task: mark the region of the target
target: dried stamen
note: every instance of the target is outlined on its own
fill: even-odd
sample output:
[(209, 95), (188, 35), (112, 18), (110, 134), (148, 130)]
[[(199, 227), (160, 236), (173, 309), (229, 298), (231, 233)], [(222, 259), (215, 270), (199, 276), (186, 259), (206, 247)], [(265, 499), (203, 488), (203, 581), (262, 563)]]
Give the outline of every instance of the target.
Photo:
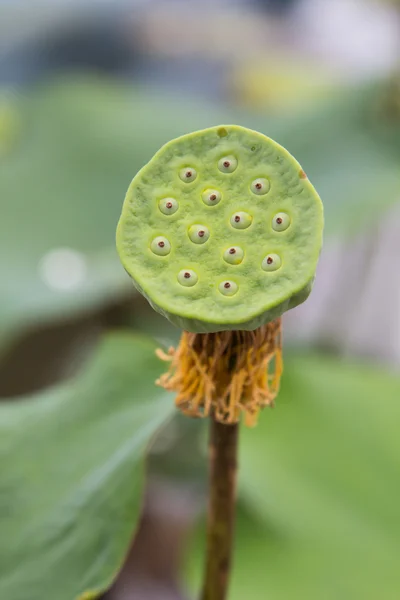
[(281, 319), (277, 319), (253, 331), (229, 331), (207, 334), (198, 334), (183, 332), (179, 346), (175, 351), (172, 347), (167, 354), (160, 350), (157, 353), (160, 358), (171, 363), (168, 373), (164, 374), (157, 382), (161, 386), (177, 393), (176, 404), (183, 413), (193, 417), (206, 417), (212, 414), (217, 421), (228, 424), (237, 423), (243, 412), (247, 426), (255, 426), (260, 409), (266, 406), (273, 406), (279, 387), (282, 370), (281, 339)]

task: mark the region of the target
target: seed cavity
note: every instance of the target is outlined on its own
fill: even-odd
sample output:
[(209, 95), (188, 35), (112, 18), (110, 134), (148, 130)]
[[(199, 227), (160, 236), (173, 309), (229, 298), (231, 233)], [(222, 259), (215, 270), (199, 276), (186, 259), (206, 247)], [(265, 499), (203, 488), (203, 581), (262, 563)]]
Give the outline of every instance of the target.
[(231, 218), (230, 222), (232, 226), (233, 227), (237, 229), (245, 229), (249, 227), (251, 225), (253, 218), (250, 214), (246, 213), (247, 212), (239, 211), (241, 212), (234, 213)]
[(226, 173), (231, 173), (235, 171), (238, 165), (238, 163), (237, 159), (233, 155), (229, 155), (221, 158), (218, 163), (218, 168), (221, 172)]
[(188, 231), (189, 238), (193, 243), (200, 244), (204, 244), (209, 239), (210, 235), (209, 229), (205, 225), (195, 224), (190, 227)]
[(281, 232), (286, 230), (290, 226), (291, 222), (289, 215), (283, 212), (280, 212), (275, 215), (272, 220), (272, 228), (276, 231)]
[(241, 263), (242, 262), (244, 257), (244, 253), (243, 249), (238, 246), (231, 246), (230, 248), (226, 249), (223, 255), (224, 260), (228, 263), (233, 265), (237, 265)]
[(202, 197), (203, 202), (208, 206), (214, 206), (218, 204), (221, 200), (222, 199), (222, 195), (219, 191), (212, 189), (208, 189), (203, 192)]
[(182, 169), (181, 169), (179, 173), (179, 176), (182, 181), (186, 183), (189, 183), (193, 181), (197, 178), (197, 173), (195, 169), (191, 167), (186, 167)]
[(194, 286), (197, 282), (198, 281), (198, 277), (196, 273), (192, 270), (188, 269), (184, 269), (179, 272), (177, 277), (178, 281), (181, 285), (186, 287), (190, 287)]
[(282, 262), (280, 256), (274, 253), (270, 253), (264, 258), (262, 262), (262, 266), (263, 270), (268, 271), (274, 271), (278, 270), (281, 266)]
[(162, 236), (157, 236), (159, 237), (154, 238), (150, 245), (151, 251), (155, 254), (159, 256), (165, 256), (169, 254), (171, 250), (171, 245), (167, 238), (166, 238)]
[(250, 187), (252, 192), (257, 195), (263, 195), (267, 194), (270, 189), (271, 185), (268, 179), (264, 178), (258, 178), (251, 183)]
[(218, 287), (220, 293), (225, 296), (232, 296), (236, 294), (238, 290), (238, 286), (234, 281), (228, 280), (224, 280), (226, 281), (221, 282)]
[(171, 215), (175, 213), (178, 209), (179, 208), (179, 204), (176, 199), (172, 198), (165, 198), (160, 200), (158, 205), (161, 212), (166, 215)]

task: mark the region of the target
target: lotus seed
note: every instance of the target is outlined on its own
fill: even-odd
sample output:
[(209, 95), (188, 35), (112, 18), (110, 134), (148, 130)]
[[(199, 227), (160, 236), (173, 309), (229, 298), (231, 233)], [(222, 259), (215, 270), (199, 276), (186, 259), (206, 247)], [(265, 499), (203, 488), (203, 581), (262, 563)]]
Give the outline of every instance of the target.
[(191, 226), (188, 231), (188, 234), (191, 241), (197, 244), (203, 244), (209, 239), (210, 235), (208, 228), (202, 225), (195, 224)]
[(186, 183), (189, 183), (193, 181), (197, 178), (197, 173), (195, 169), (191, 167), (182, 168), (179, 174), (180, 178), (180, 179)]
[(236, 294), (238, 290), (238, 286), (235, 282), (228, 280), (229, 281), (224, 281), (219, 284), (219, 289), (220, 293), (226, 296), (232, 296)]
[(166, 215), (171, 215), (175, 213), (178, 209), (179, 207), (178, 201), (173, 198), (164, 198), (159, 201), (159, 208), (162, 213)]
[(198, 276), (197, 275), (193, 270), (188, 269), (186, 270), (181, 270), (178, 274), (177, 278), (179, 283), (183, 286), (187, 287), (191, 287), (195, 285), (196, 284), (198, 280)]
[(276, 231), (281, 232), (286, 230), (289, 226), (291, 222), (291, 220), (288, 214), (281, 212), (275, 215), (272, 220), (272, 228)]
[(266, 271), (274, 271), (278, 270), (281, 266), (281, 258), (276, 254), (272, 253), (267, 255), (262, 262), (262, 268)]
[(236, 169), (238, 165), (238, 163), (237, 159), (233, 156), (228, 156), (221, 158), (218, 163), (218, 167), (221, 172), (226, 173), (233, 173)]
[(222, 197), (222, 194), (218, 191), (209, 189), (202, 193), (202, 199), (205, 204), (209, 206), (213, 206), (217, 205), (220, 201)]
[(226, 250), (225, 251), (223, 257), (226, 262), (233, 265), (237, 265), (241, 263), (243, 260), (244, 256), (244, 252), (241, 248), (237, 246), (233, 246)]
[(233, 227), (237, 229), (244, 229), (248, 228), (251, 224), (253, 219), (252, 216), (245, 212), (240, 211), (236, 213), (232, 216), (230, 221), (232, 226)]
[(157, 236), (159, 237), (154, 238), (152, 242), (150, 247), (153, 253), (160, 256), (165, 256), (169, 254), (171, 250), (171, 246), (169, 241), (165, 237), (161, 236)]
[(261, 195), (265, 195), (270, 189), (271, 185), (268, 179), (262, 178), (258, 178), (251, 183), (251, 190), (254, 194)]

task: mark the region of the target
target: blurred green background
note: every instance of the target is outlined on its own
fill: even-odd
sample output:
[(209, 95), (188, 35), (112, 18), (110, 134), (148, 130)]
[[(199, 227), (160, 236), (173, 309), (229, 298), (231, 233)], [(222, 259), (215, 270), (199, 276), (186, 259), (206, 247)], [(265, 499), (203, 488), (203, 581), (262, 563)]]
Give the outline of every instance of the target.
[(12, 600), (82, 600), (102, 596), (108, 600), (180, 600), (197, 597), (203, 565), (207, 424), (177, 415), (171, 396), (153, 384), (163, 367), (154, 355), (155, 348), (177, 343), (180, 334), (134, 291), (114, 248), (115, 228), (129, 181), (163, 143), (181, 134), (212, 125), (235, 123), (259, 130), (285, 146), (299, 160), (324, 201), (326, 220), (325, 243), (313, 293), (307, 303), (284, 316), (285, 366), (282, 387), (275, 409), (264, 412), (256, 429), (242, 431), (232, 599), (397, 600), (400, 596), (398, 557), (400, 549), (400, 373), (400, 15), (398, 3), (368, 0), (218, 1), (199, 5), (193, 1), (45, 2), (0, 0), (0, 599)]

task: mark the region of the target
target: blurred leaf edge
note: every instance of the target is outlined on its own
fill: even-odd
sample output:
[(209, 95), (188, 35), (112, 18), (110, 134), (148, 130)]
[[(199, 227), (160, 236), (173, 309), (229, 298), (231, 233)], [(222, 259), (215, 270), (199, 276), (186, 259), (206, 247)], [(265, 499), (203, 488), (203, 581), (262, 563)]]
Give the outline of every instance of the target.
[[(50, 599), (58, 589), (58, 600), (80, 600), (97, 597), (111, 586), (123, 564), (140, 518), (145, 479), (145, 456), (157, 432), (170, 419), (174, 405), (169, 395), (154, 384), (163, 366), (155, 355), (155, 342), (145, 336), (124, 331), (105, 334), (94, 353), (75, 378), (42, 392), (0, 405), (0, 454), (4, 467), (0, 476), (0, 541), (0, 591), (10, 600), (19, 600), (23, 597)], [(71, 461), (71, 448), (76, 459)]]

